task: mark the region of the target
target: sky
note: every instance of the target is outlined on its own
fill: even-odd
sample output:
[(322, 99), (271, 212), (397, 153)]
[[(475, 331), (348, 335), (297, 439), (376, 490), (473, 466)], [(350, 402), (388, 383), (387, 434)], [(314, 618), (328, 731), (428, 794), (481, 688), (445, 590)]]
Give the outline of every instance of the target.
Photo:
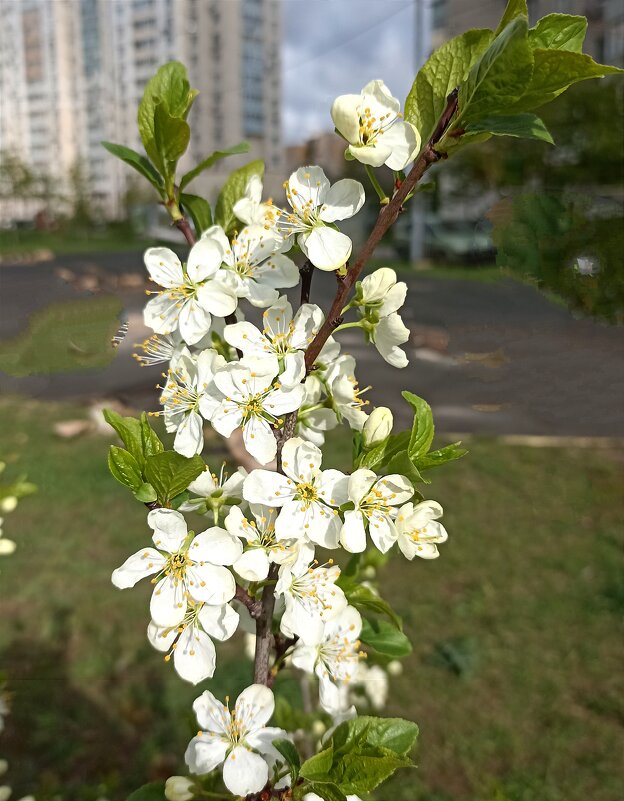
[(286, 144), (301, 143), (314, 134), (333, 129), (329, 111), (334, 98), (341, 94), (356, 93), (371, 79), (382, 78), (395, 96), (404, 102), (415, 75), (414, 42), (414, 0), (283, 0), (283, 52), (284, 136)]

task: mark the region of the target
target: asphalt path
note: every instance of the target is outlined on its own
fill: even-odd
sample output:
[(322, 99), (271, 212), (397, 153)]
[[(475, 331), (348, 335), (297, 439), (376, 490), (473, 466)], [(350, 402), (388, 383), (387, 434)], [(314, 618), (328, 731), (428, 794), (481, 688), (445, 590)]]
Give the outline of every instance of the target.
[[(426, 398), (433, 408), (439, 432), (561, 436), (624, 437), (624, 340), (621, 329), (588, 319), (579, 319), (529, 286), (506, 279), (488, 284), (469, 280), (453, 280), (410, 274), (406, 279), (410, 290), (402, 318), (413, 333), (407, 349), (411, 364), (401, 371), (387, 365), (372, 346), (365, 345), (357, 329), (339, 334), (344, 349), (357, 357), (359, 382), (373, 385), (368, 395), (372, 403), (390, 405), (400, 423), (409, 423), (410, 413), (399, 392), (405, 388)], [(132, 344), (145, 336), (140, 313), (146, 296), (137, 284), (143, 269), (140, 253), (65, 256), (42, 264), (0, 265), (0, 340), (23, 331), (30, 314), (53, 301), (82, 297), (100, 291), (116, 292), (123, 300), (130, 328), (109, 368), (17, 379), (0, 373), (0, 393), (55, 399), (90, 399), (115, 398), (143, 408), (158, 408), (155, 386), (162, 367), (140, 369), (131, 357)], [(316, 272), (312, 288), (312, 301), (328, 309), (335, 290), (334, 276)], [(247, 319), (256, 320), (257, 312), (246, 309)]]

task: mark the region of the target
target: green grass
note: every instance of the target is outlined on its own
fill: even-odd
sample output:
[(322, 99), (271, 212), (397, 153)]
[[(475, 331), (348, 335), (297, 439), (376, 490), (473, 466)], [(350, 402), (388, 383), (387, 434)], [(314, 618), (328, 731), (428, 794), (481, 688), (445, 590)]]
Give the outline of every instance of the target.
[[(469, 457), (436, 473), (426, 495), (441, 500), (450, 537), (436, 562), (408, 562), (396, 556), (383, 571), (383, 592), (402, 615), (415, 647), (402, 676), (394, 679), (387, 713), (417, 720), (421, 729), (417, 771), (403, 773), (376, 796), (384, 801), (616, 801), (620, 797), (624, 715), (621, 636), (624, 607), (621, 543), (623, 469), (616, 453), (566, 449), (502, 448), (492, 439), (471, 440)], [(38, 801), (94, 801), (102, 797), (117, 801), (142, 782), (183, 771), (183, 749), (196, 728), (190, 709), (201, 689), (183, 683), (145, 641), (150, 585), (120, 592), (110, 585), (110, 571), (146, 541), (145, 511), (106, 473), (107, 438), (91, 435), (67, 442), (52, 434), (53, 422), (82, 415), (75, 406), (0, 401), (0, 436), (8, 477), (25, 471), (40, 489), (5, 518), (5, 534), (18, 542), (18, 552), (2, 561), (0, 584), (0, 668), (8, 673), (13, 700), (0, 750), (9, 761), (16, 797), (35, 790)], [(242, 656), (239, 637), (221, 649), (216, 681), (205, 684), (218, 694), (236, 694), (250, 679), (250, 664)], [(333, 434), (325, 463), (347, 468), (348, 440)], [(206, 454), (210, 464), (217, 464), (223, 453)]]
[(0, 231), (0, 256), (18, 256), (32, 253), (39, 250), (49, 250), (55, 255), (78, 253), (103, 252), (112, 252), (128, 250), (141, 250), (148, 244), (129, 231), (105, 228), (101, 230), (61, 230), (57, 232), (31, 231)]

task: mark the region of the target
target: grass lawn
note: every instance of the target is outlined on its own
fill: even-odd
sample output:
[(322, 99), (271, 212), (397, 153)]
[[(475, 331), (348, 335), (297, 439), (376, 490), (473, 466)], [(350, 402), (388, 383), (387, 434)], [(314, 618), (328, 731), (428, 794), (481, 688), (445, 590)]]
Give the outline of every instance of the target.
[[(449, 538), (438, 561), (410, 563), (396, 556), (384, 570), (383, 592), (402, 615), (415, 647), (402, 675), (393, 682), (387, 713), (417, 720), (421, 729), (417, 771), (405, 772), (376, 796), (382, 801), (612, 801), (621, 798), (624, 707), (621, 634), (624, 609), (623, 561), (621, 552), (623, 468), (617, 454), (608, 451), (502, 448), (492, 439), (471, 440), (469, 457), (434, 474), (430, 495), (443, 503)], [(202, 689), (184, 683), (146, 642), (149, 583), (121, 593), (110, 585), (110, 571), (148, 540), (144, 510), (107, 474), (107, 438), (91, 434), (69, 442), (53, 435), (52, 423), (82, 415), (80, 408), (3, 399), (0, 403), (0, 439), (8, 477), (24, 471), (40, 489), (5, 518), (5, 534), (18, 542), (16, 555), (2, 560), (0, 583), (0, 668), (8, 674), (13, 707), (0, 741), (0, 755), (8, 759), (15, 797), (34, 791), (38, 801), (121, 801), (140, 783), (182, 771), (185, 745), (196, 729), (190, 704)], [(221, 648), (216, 681), (207, 684), (217, 695), (236, 694), (250, 679), (251, 664), (241, 656), (240, 640)], [(334, 465), (346, 467), (347, 439), (331, 436)], [(215, 466), (223, 454), (215, 452), (206, 457)]]
[(0, 231), (0, 256), (28, 254), (40, 250), (49, 250), (55, 255), (76, 253), (109, 252), (132, 250), (140, 251), (150, 244), (141, 240), (134, 234), (119, 230), (88, 231), (84, 230), (73, 231), (69, 229), (56, 232), (34, 231)]

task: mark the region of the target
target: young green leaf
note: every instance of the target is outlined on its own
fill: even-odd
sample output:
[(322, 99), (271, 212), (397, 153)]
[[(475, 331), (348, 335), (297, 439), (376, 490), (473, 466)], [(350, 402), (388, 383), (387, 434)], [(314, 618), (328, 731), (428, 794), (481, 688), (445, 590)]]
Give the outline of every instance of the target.
[(359, 610), (370, 611), (387, 616), (393, 625), (400, 631), (402, 631), (402, 623), (401, 619), (394, 611), (388, 602), (373, 592), (370, 588), (363, 584), (355, 584), (357, 585), (344, 588), (345, 595), (349, 603)]
[(108, 464), (110, 472), (117, 481), (135, 491), (139, 490), (143, 483), (140, 467), (136, 460), (129, 451), (114, 445), (110, 447), (108, 458)]
[(507, 136), (544, 141), (554, 145), (552, 137), (542, 120), (534, 114), (525, 113), (511, 115), (486, 117), (468, 125), (466, 129), (466, 134), (477, 133), (487, 133), (497, 136)]
[(587, 30), (587, 18), (580, 16), (555, 13), (546, 16), (539, 20), (535, 27), (531, 28), (528, 35), (529, 43), (532, 48), (566, 50), (581, 53)]
[(429, 405), (425, 400), (414, 394), (408, 391), (402, 391), (402, 396), (409, 404), (414, 412), (414, 419), (408, 447), (408, 453), (411, 458), (427, 453), (433, 440), (434, 430), (433, 414)]
[(232, 172), (223, 186), (217, 201), (215, 211), (215, 220), (228, 234), (232, 232), (237, 223), (233, 210), (235, 203), (244, 196), (249, 181), (252, 176), (256, 175), (262, 178), (264, 174), (264, 161), (256, 160)]
[(301, 764), (299, 754), (296, 747), (290, 740), (284, 739), (275, 739), (272, 743), (278, 752), (284, 757), (286, 765), (289, 767), (293, 784), (297, 781)]
[(415, 461), (415, 465), (418, 470), (425, 470), (442, 465), (447, 462), (459, 459), (468, 453), (466, 449), (460, 447), (461, 442), (457, 442), (430, 452), (419, 457)]
[(174, 116), (170, 113), (165, 103), (161, 102), (155, 106), (154, 119), (154, 133), (155, 143), (163, 166), (165, 179), (175, 174), (175, 166), (188, 147), (190, 139), (190, 127), (185, 120)]
[(144, 472), (145, 479), (153, 486), (157, 494), (158, 501), (162, 504), (167, 504), (177, 495), (183, 492), (193, 480), (199, 476), (206, 467), (203, 461), (198, 455), (188, 459), (174, 451), (164, 451), (146, 458)]
[(144, 156), (129, 148), (122, 145), (116, 144), (109, 142), (101, 141), (102, 146), (113, 155), (117, 157), (133, 168), (149, 181), (159, 193), (164, 198), (162, 178), (151, 162)]
[(391, 624), (385, 621), (376, 619), (364, 619), (360, 639), (379, 653), (392, 658), (399, 658), (404, 657), (410, 654), (412, 650), (412, 646), (405, 634), (398, 630)]
[(421, 134), (423, 145), (427, 143), (446, 104), (449, 93), (464, 82), (472, 66), (492, 41), (493, 36), (492, 31), (485, 29), (468, 31), (448, 41), (433, 53), (418, 73), (405, 103), (405, 119), (415, 125)]
[(142, 428), (142, 422), (132, 417), (123, 417), (116, 412), (110, 409), (103, 409), (103, 415), (105, 420), (116, 432), (124, 444), (127, 450), (132, 454), (139, 466), (142, 470), (144, 463), (144, 452)]
[(330, 744), (322, 750), (308, 759), (301, 765), (300, 772), (301, 776), (312, 781), (323, 781), (328, 775), (333, 763), (333, 748), (330, 741)]
[(146, 412), (142, 412), (140, 419), (141, 445), (144, 457), (150, 456), (163, 451), (165, 446), (150, 425), (148, 416)]
[(318, 784), (313, 782), (307, 783), (299, 787), (295, 788), (295, 797), (296, 801), (301, 801), (309, 794), (314, 793), (324, 801), (348, 801), (345, 795), (334, 783), (328, 783)]
[(165, 786), (164, 782), (154, 782), (145, 785), (130, 794), (126, 799), (126, 801), (165, 801)]
[(471, 69), (465, 83), (460, 88), (458, 117), (459, 125), (465, 125), (484, 116), (504, 114), (515, 105), (525, 92), (531, 78), (533, 67), (533, 55), (528, 43), (528, 24), (525, 16), (516, 16), (492, 42)]
[(588, 55), (567, 50), (533, 49), (534, 68), (531, 80), (522, 96), (518, 99), (514, 107), (513, 111), (529, 111), (551, 101), (575, 83), (586, 80), (624, 72), (622, 69), (597, 63)]
[(528, 20), (528, 11), (527, 0), (508, 0), (508, 2), (504, 13), (494, 35), (496, 36), (503, 31), (505, 27), (517, 17), (522, 16)]
[(142, 100), (138, 110), (138, 123), (139, 131), (146, 153), (154, 164), (164, 173), (164, 166), (161, 161), (161, 156), (156, 143), (155, 132), (155, 120), (156, 108), (159, 104), (163, 104), (171, 116), (185, 120), (198, 91), (190, 88), (186, 68), (180, 62), (172, 61), (160, 67), (156, 74), (146, 84)]
[(212, 212), (209, 203), (203, 198), (199, 196), (186, 193), (180, 194), (180, 202), (183, 208), (191, 217), (198, 237), (212, 225)]
[(414, 723), (400, 718), (381, 718), (369, 716), (360, 716), (344, 722), (338, 726), (333, 735), (332, 742), (334, 751), (337, 755), (348, 750), (352, 743), (360, 744), (364, 741), (371, 745), (384, 748), (401, 756), (407, 756), (415, 746), (419, 732), (418, 726)]
[(152, 486), (148, 483), (144, 483), (133, 493), (135, 498), (139, 501), (143, 503), (152, 503), (157, 500), (157, 496), (156, 492)]
[(250, 144), (246, 142), (242, 142), (223, 151), (216, 151), (202, 161), (194, 168), (185, 174), (180, 181), (180, 190), (182, 190), (193, 180), (204, 171), (211, 168), (217, 162), (225, 157), (247, 153), (250, 149)]

